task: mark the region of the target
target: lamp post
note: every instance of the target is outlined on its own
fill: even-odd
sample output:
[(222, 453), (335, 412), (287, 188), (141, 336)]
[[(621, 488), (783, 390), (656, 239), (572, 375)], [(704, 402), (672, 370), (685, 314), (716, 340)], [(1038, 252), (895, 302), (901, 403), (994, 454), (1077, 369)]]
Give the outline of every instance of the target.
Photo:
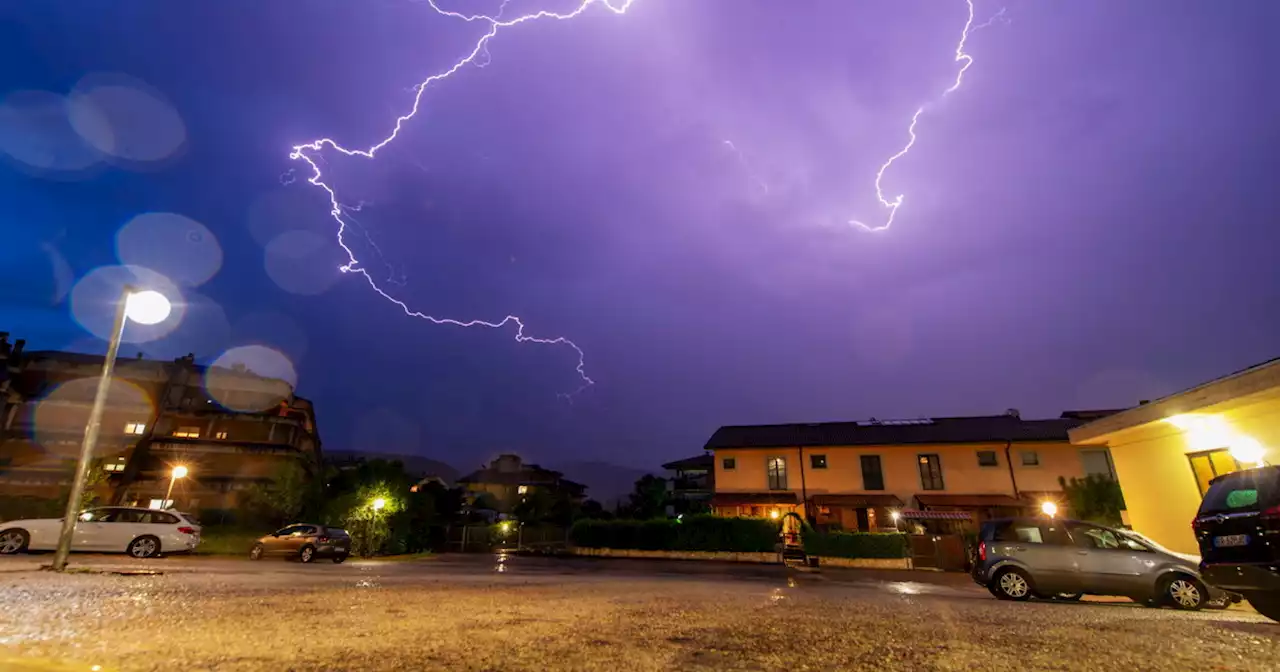
[(164, 499), (162, 502), (162, 508), (170, 508), (167, 503), (171, 501), (171, 496), (176, 479), (184, 478), (188, 475), (189, 471), (187, 467), (179, 464), (172, 469), (170, 482)]
[(126, 285), (117, 303), (115, 316), (106, 354), (82, 441), (81, 451), (64, 515), (58, 543), (52, 565), (53, 571), (63, 571), (66, 566), (89, 467), (97, 441), (115, 362), (121, 343), (124, 327), (128, 319), (146, 325), (159, 323), (168, 317), (171, 307), (169, 300), (161, 293), (151, 290), (140, 290)]

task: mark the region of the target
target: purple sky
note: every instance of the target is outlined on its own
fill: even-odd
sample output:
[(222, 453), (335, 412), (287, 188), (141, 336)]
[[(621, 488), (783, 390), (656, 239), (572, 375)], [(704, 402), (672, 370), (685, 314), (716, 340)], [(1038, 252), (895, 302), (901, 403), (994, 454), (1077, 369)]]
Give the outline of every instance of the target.
[[(1280, 99), (1270, 67), (1280, 59), (1270, 28), (1280, 19), (1280, 4), (1266, 0), (1215, 3), (1181, 0), (976, 2), (979, 23), (1005, 7), (1009, 21), (973, 33), (966, 50), (975, 59), (960, 90), (936, 102), (955, 77), (954, 47), (967, 14), (964, 0), (831, 0), (826, 2), (637, 0), (624, 17), (596, 8), (569, 22), (540, 21), (504, 30), (490, 43), (488, 67), (467, 67), (426, 94), (420, 114), (374, 162), (324, 153), (326, 176), (347, 205), (363, 203), (347, 238), (377, 282), (415, 309), (457, 320), (521, 315), (533, 336), (571, 338), (583, 348), (594, 385), (569, 405), (555, 395), (577, 387), (572, 349), (513, 342), (514, 332), (440, 327), (407, 317), (337, 265), (343, 262), (323, 193), (298, 181), (281, 186), (291, 145), (326, 135), (351, 148), (375, 143), (412, 101), (411, 86), (462, 57), (487, 27), (438, 17), (422, 2), (220, 3), (48, 1), (38, 9), (0, 10), (0, 72), (5, 90), (67, 91), (89, 72), (123, 72), (159, 91), (186, 124), (183, 152), (146, 169), (116, 164), (66, 180), (33, 170), (0, 173), (0, 190), (13, 205), (17, 243), (4, 252), (3, 327), (50, 349), (86, 342), (61, 295), (67, 280), (114, 261), (113, 236), (132, 216), (153, 210), (178, 212), (205, 225), (224, 253), (220, 271), (196, 292), (180, 329), (143, 349), (159, 357), (195, 351), (207, 360), (252, 341), (280, 347), (297, 368), (301, 393), (316, 399), (324, 442), (333, 448), (414, 452), (468, 467), (504, 449), (552, 464), (586, 458), (642, 467), (693, 454), (719, 424), (995, 413), (1017, 406), (1025, 416), (1052, 416), (1066, 408), (1129, 406), (1276, 355), (1280, 283), (1275, 266)], [(916, 146), (885, 175), (886, 192), (907, 197), (891, 230), (870, 235), (847, 225), (849, 218), (880, 221), (872, 183), (877, 167), (904, 144), (910, 114), (925, 103)], [(577, 2), (512, 0), (506, 15)]]

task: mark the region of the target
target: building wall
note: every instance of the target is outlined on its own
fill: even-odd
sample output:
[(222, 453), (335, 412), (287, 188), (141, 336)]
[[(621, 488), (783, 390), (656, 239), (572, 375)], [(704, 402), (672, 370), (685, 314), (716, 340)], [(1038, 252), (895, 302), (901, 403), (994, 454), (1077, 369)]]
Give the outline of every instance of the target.
[[(767, 460), (774, 456), (787, 458), (787, 490), (796, 494), (797, 506), (760, 506), (760, 515), (768, 515), (773, 509), (805, 515), (803, 494), (893, 494), (908, 508), (915, 508), (914, 496), (918, 494), (1014, 494), (1005, 453), (1006, 443), (984, 444), (910, 445), (771, 449), (722, 449), (715, 452), (715, 492), (720, 493), (768, 491)], [(1014, 443), (1010, 450), (1019, 493), (1042, 492), (1061, 492), (1058, 477), (1077, 478), (1085, 476), (1080, 447), (1064, 442)], [(924, 491), (922, 486), (918, 460), (921, 454), (936, 454), (940, 458), (944, 489)], [(860, 459), (862, 455), (880, 455), (885, 488), (877, 491), (865, 491)], [(978, 466), (978, 451), (994, 451), (997, 459), (996, 466)], [(1035, 451), (1039, 458), (1039, 466), (1023, 466), (1021, 451)], [(827, 469), (813, 469), (811, 455), (826, 455)], [(724, 457), (736, 460), (735, 470), (724, 470)], [(804, 470), (803, 489), (800, 470), (802, 458)]]
[[(1108, 442), (1128, 511), (1130, 526), (1175, 551), (1199, 554), (1191, 525), (1201, 501), (1201, 495), (1187, 455), (1211, 447), (1201, 438), (1164, 422), (1156, 422), (1130, 431), (1117, 433)], [(1211, 414), (1223, 419), (1230, 432), (1253, 437), (1265, 448), (1264, 460), (1272, 464), (1280, 462), (1280, 406), (1280, 400), (1262, 400), (1256, 403), (1244, 403)]]

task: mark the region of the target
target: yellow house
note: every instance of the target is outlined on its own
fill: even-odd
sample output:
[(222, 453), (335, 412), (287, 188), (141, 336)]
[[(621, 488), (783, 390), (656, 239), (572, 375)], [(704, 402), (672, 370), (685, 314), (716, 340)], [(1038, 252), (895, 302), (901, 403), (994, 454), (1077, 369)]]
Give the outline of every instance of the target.
[(715, 455), (713, 508), (718, 515), (778, 517), (792, 510), (820, 525), (863, 531), (923, 528), (934, 533), (969, 529), (985, 518), (1037, 513), (1046, 500), (1065, 508), (1058, 479), (1095, 473), (1115, 478), (1107, 448), (1071, 446), (1067, 430), (1112, 411), (1068, 412), (1055, 419), (1025, 420), (1013, 409), (1004, 415), (989, 416), (721, 427), (704, 446)]
[(1071, 429), (1070, 438), (1074, 444), (1109, 446), (1128, 511), (1129, 523), (1135, 530), (1178, 552), (1199, 553), (1191, 525), (1209, 481), (1217, 475), (1278, 460), (1280, 440), (1280, 358)]

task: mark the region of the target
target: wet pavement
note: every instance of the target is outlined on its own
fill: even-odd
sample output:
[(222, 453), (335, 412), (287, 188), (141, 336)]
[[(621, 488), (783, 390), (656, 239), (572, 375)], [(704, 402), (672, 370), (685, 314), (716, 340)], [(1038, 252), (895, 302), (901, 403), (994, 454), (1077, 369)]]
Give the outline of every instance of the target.
[[(925, 572), (825, 569), (815, 572), (748, 564), (495, 556), (451, 556), (400, 562), (351, 560), (343, 564), (186, 557), (142, 561), (116, 556), (74, 556), (73, 567), (93, 571), (60, 575), (38, 570), (51, 556), (0, 557), (0, 670), (23, 660), (34, 669), (171, 670), (397, 670), (402, 669), (527, 670), (814, 669), (829, 670), (1057, 670), (1101, 668), (1274, 670), (1280, 658), (1280, 626), (1244, 609), (1190, 613), (1142, 607), (1125, 601), (1081, 603), (1012, 603), (997, 601), (963, 575)], [(160, 571), (156, 575), (130, 575), (139, 569)]]

